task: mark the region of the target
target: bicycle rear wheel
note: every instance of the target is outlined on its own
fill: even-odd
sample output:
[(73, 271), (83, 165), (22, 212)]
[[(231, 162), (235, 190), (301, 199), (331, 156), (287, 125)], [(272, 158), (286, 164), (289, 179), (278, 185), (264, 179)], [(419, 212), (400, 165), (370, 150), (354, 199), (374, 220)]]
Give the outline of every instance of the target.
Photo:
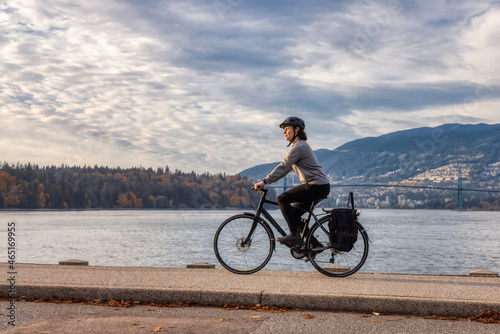
[(358, 237), (351, 251), (347, 252), (339, 251), (331, 248), (325, 249), (319, 253), (312, 251), (311, 240), (313, 236), (326, 247), (329, 245), (329, 217), (324, 217), (312, 227), (307, 239), (308, 258), (314, 267), (321, 273), (327, 276), (334, 277), (345, 277), (353, 274), (361, 268), (365, 262), (368, 255), (369, 245), (368, 235), (361, 224), (357, 223)]
[(217, 259), (224, 268), (236, 274), (251, 274), (256, 272), (263, 268), (270, 260), (274, 247), (274, 237), (272, 231), (268, 225), (260, 219), (257, 223), (254, 231), (250, 237), (248, 244), (243, 244), (247, 238), (254, 222), (254, 217), (243, 214), (230, 217), (220, 225), (214, 237), (214, 249)]

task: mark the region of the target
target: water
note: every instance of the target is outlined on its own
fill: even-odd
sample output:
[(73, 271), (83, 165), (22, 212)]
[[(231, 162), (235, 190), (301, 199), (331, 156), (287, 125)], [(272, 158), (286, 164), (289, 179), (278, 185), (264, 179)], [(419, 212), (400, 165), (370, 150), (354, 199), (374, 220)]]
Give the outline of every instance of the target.
[[(199, 262), (214, 263), (220, 269), (212, 248), (213, 236), (219, 224), (228, 217), (239, 212), (222, 210), (211, 211), (199, 210), (152, 211), (144, 210), (98, 210), (92, 211), (1, 211), (0, 230), (3, 236), (0, 240), (0, 247), (5, 248), (3, 262), (7, 262), (7, 222), (16, 222), (16, 263), (56, 264), (61, 260), (76, 259), (89, 261), (89, 265), (104, 266), (128, 266), (185, 268), (187, 264)], [(500, 214), (496, 212), (464, 212), (429, 210), (374, 210), (364, 209), (360, 217), (360, 223), (365, 227), (371, 240), (369, 258), (360, 272), (430, 274), (468, 274), (471, 270), (485, 269), (500, 272)], [(315, 271), (311, 264), (292, 258), (287, 247), (279, 245), (265, 270), (288, 270)], [(281, 217), (280, 211), (270, 211), (275, 218)], [(284, 219), (280, 218), (278, 222), (285, 227)]]

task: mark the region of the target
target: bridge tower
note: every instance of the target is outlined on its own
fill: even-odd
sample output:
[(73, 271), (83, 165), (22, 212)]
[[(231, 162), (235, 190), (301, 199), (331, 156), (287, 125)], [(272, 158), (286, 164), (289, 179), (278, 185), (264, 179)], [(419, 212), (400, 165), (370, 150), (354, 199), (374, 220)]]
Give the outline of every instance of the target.
[(458, 172), (458, 184), (457, 191), (458, 189), (457, 199), (457, 210), (462, 210), (463, 208), (463, 198), (462, 189), (463, 191), (462, 184), (462, 172), (461, 167), (460, 165)]

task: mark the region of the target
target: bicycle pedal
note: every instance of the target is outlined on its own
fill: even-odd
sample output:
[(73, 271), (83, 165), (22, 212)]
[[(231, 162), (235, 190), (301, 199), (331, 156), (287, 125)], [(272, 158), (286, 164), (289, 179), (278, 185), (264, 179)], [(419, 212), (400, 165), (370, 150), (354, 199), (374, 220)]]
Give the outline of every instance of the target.
[(297, 251), (301, 251), (303, 248), (304, 244), (302, 243), (298, 244), (286, 243), (284, 244), (282, 244), (288, 247)]
[(321, 252), (325, 250), (331, 248), (327, 246), (325, 247), (316, 247), (311, 249), (311, 251), (316, 252)]

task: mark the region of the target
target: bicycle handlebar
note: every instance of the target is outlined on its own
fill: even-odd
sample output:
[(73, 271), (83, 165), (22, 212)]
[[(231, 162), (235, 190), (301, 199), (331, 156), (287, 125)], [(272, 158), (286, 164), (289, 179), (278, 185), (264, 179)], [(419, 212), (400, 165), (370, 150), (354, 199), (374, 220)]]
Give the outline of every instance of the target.
[(260, 188), (259, 190), (255, 190), (254, 186), (253, 188), (252, 186), (250, 190), (253, 191), (264, 191), (262, 192), (267, 193), (268, 191), (269, 190), (264, 187)]

